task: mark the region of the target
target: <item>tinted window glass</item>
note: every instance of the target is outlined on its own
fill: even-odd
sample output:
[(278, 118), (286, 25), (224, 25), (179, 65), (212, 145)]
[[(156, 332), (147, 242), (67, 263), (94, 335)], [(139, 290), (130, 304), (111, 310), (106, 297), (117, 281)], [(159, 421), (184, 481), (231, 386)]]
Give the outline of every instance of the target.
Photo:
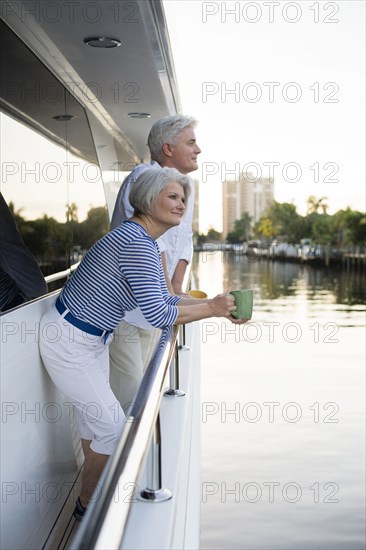
[[(18, 247), (24, 246), (26, 258), (34, 257), (45, 277), (67, 269), (73, 264), (80, 260), (85, 251), (109, 229), (108, 219), (102, 182), (91, 132), (85, 110), (77, 101), (34, 55), (8, 28), (5, 24), (1, 23), (1, 95), (0, 99), (1, 147), (1, 192), (21, 237), (15, 239)], [(16, 259), (14, 239), (9, 235), (11, 222), (2, 225), (1, 240), (0, 292), (10, 285), (9, 281), (5, 282), (4, 270), (15, 280), (23, 265), (9, 265)], [(65, 278), (49, 284), (48, 291), (62, 286)], [(32, 295), (26, 294), (23, 289), (24, 300), (36, 297), (34, 289)], [(23, 263), (24, 268), (31, 269), (29, 263)], [(19, 263), (21, 255), (17, 247)], [(38, 295), (43, 293), (38, 286)], [(13, 244), (13, 252), (9, 251)]]

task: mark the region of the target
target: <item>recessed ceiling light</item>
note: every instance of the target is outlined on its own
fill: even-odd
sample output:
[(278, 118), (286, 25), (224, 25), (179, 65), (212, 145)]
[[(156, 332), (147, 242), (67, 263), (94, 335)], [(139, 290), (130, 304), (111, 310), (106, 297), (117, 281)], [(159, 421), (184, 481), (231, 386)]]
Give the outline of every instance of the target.
[(61, 115), (57, 115), (52, 117), (54, 120), (59, 121), (69, 121), (73, 119), (74, 117), (73, 115), (67, 114), (63, 114)]
[(105, 37), (92, 37), (84, 39), (84, 43), (92, 47), (101, 48), (112, 48), (121, 46), (121, 41), (117, 39), (113, 38)]
[(129, 116), (132, 118), (149, 118), (152, 116), (148, 113), (144, 112), (130, 112), (132, 113), (128, 113), (128, 117)]

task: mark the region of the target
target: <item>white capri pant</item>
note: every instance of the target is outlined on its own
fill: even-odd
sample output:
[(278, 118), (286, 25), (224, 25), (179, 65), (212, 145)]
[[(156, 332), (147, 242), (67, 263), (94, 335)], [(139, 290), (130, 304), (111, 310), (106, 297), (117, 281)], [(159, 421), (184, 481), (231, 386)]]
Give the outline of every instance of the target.
[(40, 325), (40, 350), (43, 363), (55, 385), (64, 395), (66, 399), (73, 404), (76, 424), (82, 439), (91, 441), (90, 449), (98, 453), (108, 455), (112, 454), (117, 444), (122, 431), (125, 419), (125, 414), (112, 391), (109, 382), (109, 342), (104, 343), (103, 337), (90, 335), (73, 326), (61, 316), (53, 305), (51, 309), (43, 315)]

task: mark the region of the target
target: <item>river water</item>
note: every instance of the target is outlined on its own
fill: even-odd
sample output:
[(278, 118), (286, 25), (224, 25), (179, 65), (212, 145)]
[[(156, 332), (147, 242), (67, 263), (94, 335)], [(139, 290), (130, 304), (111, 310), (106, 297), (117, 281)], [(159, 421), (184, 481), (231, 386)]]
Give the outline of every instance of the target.
[(365, 279), (360, 272), (342, 272), (290, 263), (260, 261), (218, 252), (195, 253), (194, 270), (197, 286), (212, 296), (224, 290), (246, 288), (254, 289), (254, 311), (251, 323), (237, 328), (225, 320), (211, 319), (201, 322), (202, 360), (202, 468), (201, 493), (201, 549), (290, 550), (353, 550), (365, 548), (365, 419), (365, 313), (366, 293)]

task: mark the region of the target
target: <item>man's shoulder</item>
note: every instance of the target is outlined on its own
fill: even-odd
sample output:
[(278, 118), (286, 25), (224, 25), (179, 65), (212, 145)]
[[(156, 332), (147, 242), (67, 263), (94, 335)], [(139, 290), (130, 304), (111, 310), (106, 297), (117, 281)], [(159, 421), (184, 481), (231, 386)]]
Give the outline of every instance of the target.
[(152, 163), (142, 163), (137, 165), (126, 178), (124, 181), (124, 184), (128, 182), (133, 182), (143, 173), (149, 169), (153, 167), (159, 167), (158, 163), (154, 161), (150, 162)]
[(135, 166), (135, 167), (127, 177), (127, 179), (131, 178), (136, 179), (136, 177), (150, 168), (151, 168), (151, 165), (148, 163), (142, 163)]

